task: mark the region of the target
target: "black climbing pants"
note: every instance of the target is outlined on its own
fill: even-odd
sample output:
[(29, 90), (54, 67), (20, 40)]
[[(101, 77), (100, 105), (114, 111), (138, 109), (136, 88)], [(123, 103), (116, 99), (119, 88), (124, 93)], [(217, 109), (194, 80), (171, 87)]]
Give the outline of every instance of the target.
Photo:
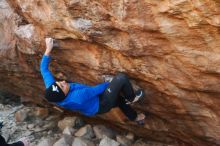
[(21, 141), (11, 144), (7, 144), (4, 138), (0, 135), (0, 146), (24, 146), (24, 145)]
[(118, 107), (119, 107), (124, 114), (131, 120), (135, 120), (137, 116), (137, 112), (133, 109), (132, 109), (130, 105), (127, 105), (125, 100), (131, 101), (135, 98), (135, 94), (131, 84), (127, 76), (123, 73), (120, 73), (116, 75), (111, 82), (104, 92), (100, 95), (100, 102), (98, 115), (99, 114), (105, 113), (111, 110), (111, 108)]

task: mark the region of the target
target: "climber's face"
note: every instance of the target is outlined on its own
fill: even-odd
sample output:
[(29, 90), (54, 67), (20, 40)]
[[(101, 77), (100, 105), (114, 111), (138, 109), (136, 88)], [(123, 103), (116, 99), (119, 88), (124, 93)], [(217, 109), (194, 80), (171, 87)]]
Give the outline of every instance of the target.
[(68, 83), (65, 81), (57, 81), (56, 84), (61, 88), (65, 95), (67, 95), (69, 91), (70, 86), (69, 83)]

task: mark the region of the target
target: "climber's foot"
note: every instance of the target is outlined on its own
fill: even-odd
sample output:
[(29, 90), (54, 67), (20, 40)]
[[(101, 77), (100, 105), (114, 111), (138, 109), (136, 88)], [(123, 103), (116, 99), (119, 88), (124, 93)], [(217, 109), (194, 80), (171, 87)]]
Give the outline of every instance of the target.
[(139, 125), (144, 125), (145, 121), (146, 115), (142, 113), (140, 113), (139, 115), (138, 113), (136, 120), (135, 118), (135, 122)]

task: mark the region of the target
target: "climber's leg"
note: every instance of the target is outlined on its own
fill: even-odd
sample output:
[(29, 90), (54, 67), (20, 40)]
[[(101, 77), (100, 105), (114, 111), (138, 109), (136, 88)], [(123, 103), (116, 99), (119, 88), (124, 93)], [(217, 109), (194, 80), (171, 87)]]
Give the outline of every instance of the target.
[(122, 92), (124, 96), (127, 100), (131, 101), (133, 100), (135, 96), (134, 91), (128, 78), (125, 74), (121, 73), (118, 73), (113, 79), (107, 88), (101, 96), (100, 94), (100, 108), (99, 113), (102, 113), (107, 112), (112, 108), (116, 106), (117, 106), (118, 98), (121, 92)]
[(137, 117), (137, 113), (130, 105), (126, 104), (126, 102), (124, 98), (123, 97), (119, 97), (117, 104), (117, 105), (126, 116), (129, 120), (134, 121)]

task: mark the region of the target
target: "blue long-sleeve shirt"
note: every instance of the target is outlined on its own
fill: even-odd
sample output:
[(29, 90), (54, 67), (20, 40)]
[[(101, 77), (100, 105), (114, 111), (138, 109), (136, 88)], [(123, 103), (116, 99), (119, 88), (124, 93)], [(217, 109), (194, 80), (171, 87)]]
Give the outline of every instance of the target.
[[(78, 111), (83, 114), (88, 116), (92, 116), (96, 114), (98, 112), (99, 104), (99, 95), (104, 92), (105, 88), (106, 89), (109, 84), (109, 83), (106, 82), (106, 83), (99, 84), (95, 86), (90, 86), (82, 84), (76, 83), (70, 83), (70, 89), (66, 97), (63, 101), (59, 102), (56, 102), (56, 104), (60, 106), (73, 111)], [(48, 67), (51, 59), (50, 56), (48, 56), (44, 55), (41, 61), (40, 69), (46, 88), (47, 88), (52, 85), (55, 81), (54, 77), (53, 76)]]

